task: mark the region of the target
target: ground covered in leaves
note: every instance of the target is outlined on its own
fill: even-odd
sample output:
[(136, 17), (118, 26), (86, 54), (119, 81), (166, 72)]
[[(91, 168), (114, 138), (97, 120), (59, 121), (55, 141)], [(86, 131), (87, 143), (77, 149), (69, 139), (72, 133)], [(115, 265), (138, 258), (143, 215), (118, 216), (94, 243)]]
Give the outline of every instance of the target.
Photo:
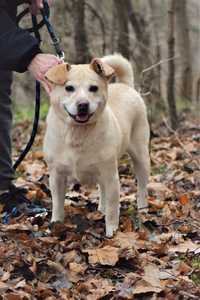
[[(70, 186), (66, 195), (65, 214), (65, 223), (49, 226), (51, 210), (51, 204), (48, 186), (48, 173), (41, 149), (44, 127), (42, 123), (33, 151), (19, 168), (17, 184), (25, 186), (29, 188), (28, 196), (31, 202), (39, 205), (42, 209), (32, 214), (22, 214), (6, 218), (1, 206), (0, 211), (0, 299), (13, 300), (45, 299), (49, 300), (60, 299), (82, 299), (88, 300), (103, 299), (134, 299), (151, 300), (200, 299), (200, 160), (200, 130), (195, 122), (183, 121), (180, 130), (174, 134), (164, 123), (152, 129), (151, 151), (152, 171), (149, 186), (149, 212), (145, 215), (138, 214), (135, 203), (136, 197), (136, 181), (133, 177), (129, 159), (125, 156), (121, 161), (119, 168), (121, 183), (121, 201), (120, 228), (112, 240), (105, 237), (104, 219), (102, 214), (96, 211), (98, 200), (98, 193), (96, 189), (91, 190), (85, 187)], [(21, 149), (30, 128), (28, 123), (18, 124), (14, 131), (14, 141), (17, 151)]]

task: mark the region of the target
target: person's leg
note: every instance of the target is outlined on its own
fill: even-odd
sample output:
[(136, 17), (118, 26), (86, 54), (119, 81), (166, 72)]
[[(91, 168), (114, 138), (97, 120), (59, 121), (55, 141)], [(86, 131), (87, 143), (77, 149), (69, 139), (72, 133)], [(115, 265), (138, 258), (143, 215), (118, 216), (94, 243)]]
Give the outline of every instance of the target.
[(11, 101), (10, 96), (11, 92), (12, 74), (10, 71), (0, 71), (0, 191), (8, 189), (11, 183), (14, 176), (14, 172), (12, 167), (11, 150), (11, 132), (12, 120)]

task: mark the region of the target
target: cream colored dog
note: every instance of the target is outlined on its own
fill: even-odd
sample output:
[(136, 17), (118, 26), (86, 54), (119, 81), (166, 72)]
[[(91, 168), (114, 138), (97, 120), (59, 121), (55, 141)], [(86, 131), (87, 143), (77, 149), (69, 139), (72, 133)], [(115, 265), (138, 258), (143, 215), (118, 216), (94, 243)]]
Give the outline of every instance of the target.
[[(62, 64), (54, 67), (47, 72), (46, 78), (51, 84), (51, 90), (50, 95), (51, 105), (47, 119), (47, 129), (44, 142), (44, 150), (50, 173), (50, 186), (53, 204), (52, 221), (64, 221), (64, 202), (67, 181), (71, 178), (87, 184), (98, 183), (100, 188), (100, 199), (98, 209), (105, 214), (106, 234), (109, 238), (117, 230), (119, 223), (119, 209), (120, 185), (118, 171), (118, 160), (123, 153), (128, 152), (133, 161), (138, 183), (138, 194), (137, 203), (139, 209), (146, 208), (147, 204), (146, 196), (147, 192), (147, 184), (150, 166), (148, 146), (149, 142), (149, 129), (145, 105), (141, 97), (134, 88), (134, 80), (131, 64), (119, 54), (115, 54), (94, 60), (88, 65), (76, 65)], [(109, 81), (115, 74), (119, 82), (109, 84)]]

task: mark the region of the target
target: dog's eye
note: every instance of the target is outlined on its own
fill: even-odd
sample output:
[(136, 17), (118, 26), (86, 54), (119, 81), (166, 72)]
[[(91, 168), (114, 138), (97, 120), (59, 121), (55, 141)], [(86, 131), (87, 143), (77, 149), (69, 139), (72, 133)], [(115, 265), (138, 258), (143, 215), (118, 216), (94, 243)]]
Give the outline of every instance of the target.
[(75, 90), (74, 86), (70, 85), (69, 85), (65, 87), (65, 90), (68, 92), (74, 92)]
[(92, 85), (89, 87), (89, 91), (94, 93), (98, 91), (98, 86), (94, 85)]

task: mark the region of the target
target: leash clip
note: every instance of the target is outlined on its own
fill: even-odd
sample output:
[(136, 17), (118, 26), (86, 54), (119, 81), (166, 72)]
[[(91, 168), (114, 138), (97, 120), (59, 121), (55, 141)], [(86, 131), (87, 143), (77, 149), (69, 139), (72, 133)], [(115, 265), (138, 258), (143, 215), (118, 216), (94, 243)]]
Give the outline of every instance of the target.
[(61, 53), (61, 56), (60, 54), (58, 55), (56, 56), (63, 61), (65, 60), (65, 54), (63, 50)]

